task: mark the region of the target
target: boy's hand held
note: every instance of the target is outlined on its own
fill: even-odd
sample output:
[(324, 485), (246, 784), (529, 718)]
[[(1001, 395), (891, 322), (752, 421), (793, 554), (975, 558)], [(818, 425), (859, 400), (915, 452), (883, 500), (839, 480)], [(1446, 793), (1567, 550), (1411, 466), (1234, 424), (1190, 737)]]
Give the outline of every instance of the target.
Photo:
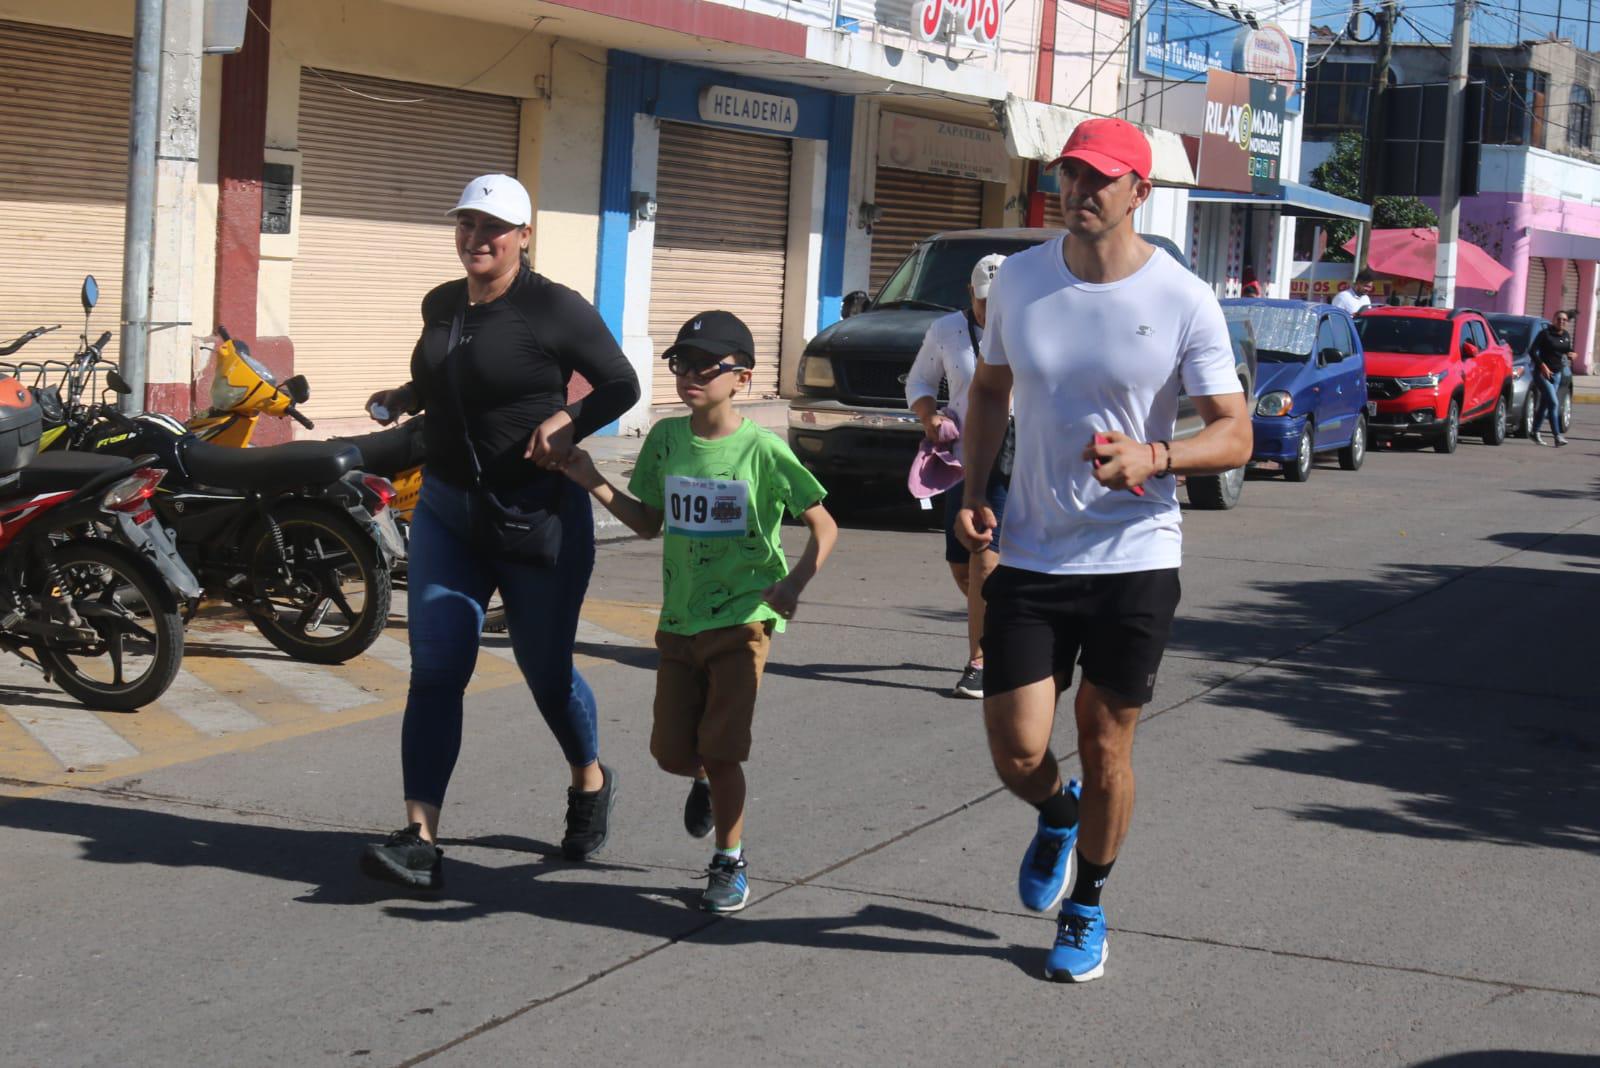
[(787, 578), (769, 586), (762, 594), (763, 601), (784, 619), (791, 619), (797, 609), (799, 593)]
[(597, 489), (603, 480), (592, 458), (584, 449), (574, 447), (560, 469), (567, 477), (583, 488), (590, 491)]

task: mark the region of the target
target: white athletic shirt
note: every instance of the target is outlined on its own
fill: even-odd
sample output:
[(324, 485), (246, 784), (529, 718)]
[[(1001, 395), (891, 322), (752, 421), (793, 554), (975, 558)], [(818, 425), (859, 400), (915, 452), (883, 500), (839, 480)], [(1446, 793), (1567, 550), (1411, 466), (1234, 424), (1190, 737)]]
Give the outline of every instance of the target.
[(1180, 514), (1173, 477), (1152, 478), (1145, 483), (1145, 497), (1099, 485), (1082, 453), (1099, 430), (1118, 430), (1141, 442), (1170, 440), (1174, 431), (1180, 383), (1191, 397), (1240, 393), (1226, 321), (1211, 289), (1160, 248), (1132, 276), (1109, 284), (1088, 284), (1070, 274), (1063, 257), (1063, 237), (1007, 258), (990, 290), (982, 356), (987, 363), (1011, 367), (1018, 445), (1000, 544), (1002, 565), (1047, 574), (1123, 573), (1179, 567), (1181, 560)]
[[(941, 379), (948, 382), (948, 400), (943, 412), (964, 427), (970, 385), (976, 369), (977, 355), (973, 349), (965, 312), (955, 312), (935, 320), (929, 327), (907, 378), (905, 391), (908, 407), (922, 396), (937, 399)], [(974, 328), (981, 343), (983, 328), (974, 324)], [(959, 441), (954, 444), (955, 456), (960, 457)]]
[(1370, 297), (1356, 294), (1352, 288), (1347, 288), (1338, 292), (1332, 300), (1334, 306), (1353, 316), (1364, 310), (1371, 305)]

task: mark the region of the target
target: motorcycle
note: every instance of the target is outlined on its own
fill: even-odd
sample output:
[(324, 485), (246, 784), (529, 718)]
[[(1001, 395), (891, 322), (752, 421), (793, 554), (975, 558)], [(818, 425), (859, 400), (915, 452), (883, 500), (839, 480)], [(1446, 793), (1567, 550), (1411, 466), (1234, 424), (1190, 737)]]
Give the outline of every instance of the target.
[(0, 647), (35, 667), (63, 691), (93, 709), (130, 712), (161, 697), (176, 675), (183, 656), (183, 632), (177, 595), (154, 561), (128, 544), (98, 535), (106, 527), (136, 534), (155, 525), (149, 501), (166, 472), (148, 465), (149, 456), (131, 461), (93, 456), (35, 465), (42, 417), (36, 398), (13, 377), (0, 379), (0, 512)]
[[(391, 596), (390, 567), (404, 547), (388, 509), (395, 492), (386, 479), (359, 470), (360, 453), (339, 443), (303, 442), (253, 449), (230, 448), (207, 441), (170, 416), (157, 413), (124, 414), (103, 398), (91, 404), (101, 374), (112, 396), (125, 395), (130, 388), (101, 356), (100, 342), (72, 361), (56, 447), (106, 455), (154, 454), (171, 473), (151, 503), (162, 524), (175, 531), (178, 551), (198, 577), (205, 596), (228, 601), (243, 610), (271, 643), (295, 658), (318, 663), (342, 663), (367, 650), (387, 625)], [(241, 366), (257, 380), (241, 388), (269, 395), (281, 393), (266, 370), (249, 358), (248, 349), (219, 329), (222, 345), (239, 365), (219, 374), (213, 385), (213, 409), (223, 412), (239, 401)], [(200, 599), (190, 600), (188, 619), (200, 609)]]

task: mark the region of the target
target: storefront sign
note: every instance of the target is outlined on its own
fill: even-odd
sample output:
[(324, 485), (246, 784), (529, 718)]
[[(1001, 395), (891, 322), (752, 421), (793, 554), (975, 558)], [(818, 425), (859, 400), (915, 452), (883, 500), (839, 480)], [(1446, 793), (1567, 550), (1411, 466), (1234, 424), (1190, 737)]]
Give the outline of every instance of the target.
[(784, 133), (794, 132), (799, 121), (799, 106), (796, 99), (713, 85), (702, 89), (699, 100), (699, 115), (705, 121)]
[(1203, 188), (1268, 195), (1280, 192), (1284, 121), (1284, 87), (1213, 69), (1208, 75), (1197, 182)]
[(885, 112), (880, 117), (878, 159), (879, 165), (919, 172), (970, 178), (1004, 184), (1010, 178), (1010, 161), (1003, 134), (999, 131), (936, 120)]
[(1293, 115), (1301, 110), (1299, 72), (1303, 69), (1304, 43), (1292, 40), (1282, 28), (1269, 22), (1254, 30), (1218, 11), (1183, 0), (1154, 0), (1141, 19), (1136, 56), (1138, 72), (1149, 77), (1178, 81), (1194, 80), (1213, 69), (1278, 80), (1290, 93), (1284, 110)]
[[(1350, 286), (1349, 279), (1329, 278), (1310, 279), (1305, 277), (1297, 277), (1290, 280), (1290, 299), (1309, 300), (1321, 303), (1329, 303), (1337, 293)], [(1395, 287), (1392, 281), (1380, 279), (1372, 282), (1373, 290), (1371, 296), (1372, 303), (1378, 305), (1385, 304), (1389, 294)], [(1349, 264), (1341, 265), (1348, 272)]]
[(938, 39), (948, 19), (954, 22), (958, 32), (962, 32), (985, 45), (992, 44), (999, 36), (1003, 12), (1002, 0), (916, 0), (912, 13), (912, 23), (915, 34), (919, 39), (930, 42)]

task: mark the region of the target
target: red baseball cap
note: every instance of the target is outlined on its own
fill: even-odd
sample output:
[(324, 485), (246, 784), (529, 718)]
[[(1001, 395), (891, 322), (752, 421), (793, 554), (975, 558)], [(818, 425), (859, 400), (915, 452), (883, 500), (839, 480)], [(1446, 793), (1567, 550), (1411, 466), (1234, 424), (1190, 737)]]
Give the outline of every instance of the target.
[(1114, 118), (1096, 118), (1083, 121), (1075, 127), (1059, 157), (1049, 165), (1054, 167), (1069, 159), (1080, 161), (1106, 177), (1115, 178), (1130, 172), (1141, 178), (1148, 178), (1151, 170), (1151, 150), (1147, 139), (1137, 127), (1125, 120)]

